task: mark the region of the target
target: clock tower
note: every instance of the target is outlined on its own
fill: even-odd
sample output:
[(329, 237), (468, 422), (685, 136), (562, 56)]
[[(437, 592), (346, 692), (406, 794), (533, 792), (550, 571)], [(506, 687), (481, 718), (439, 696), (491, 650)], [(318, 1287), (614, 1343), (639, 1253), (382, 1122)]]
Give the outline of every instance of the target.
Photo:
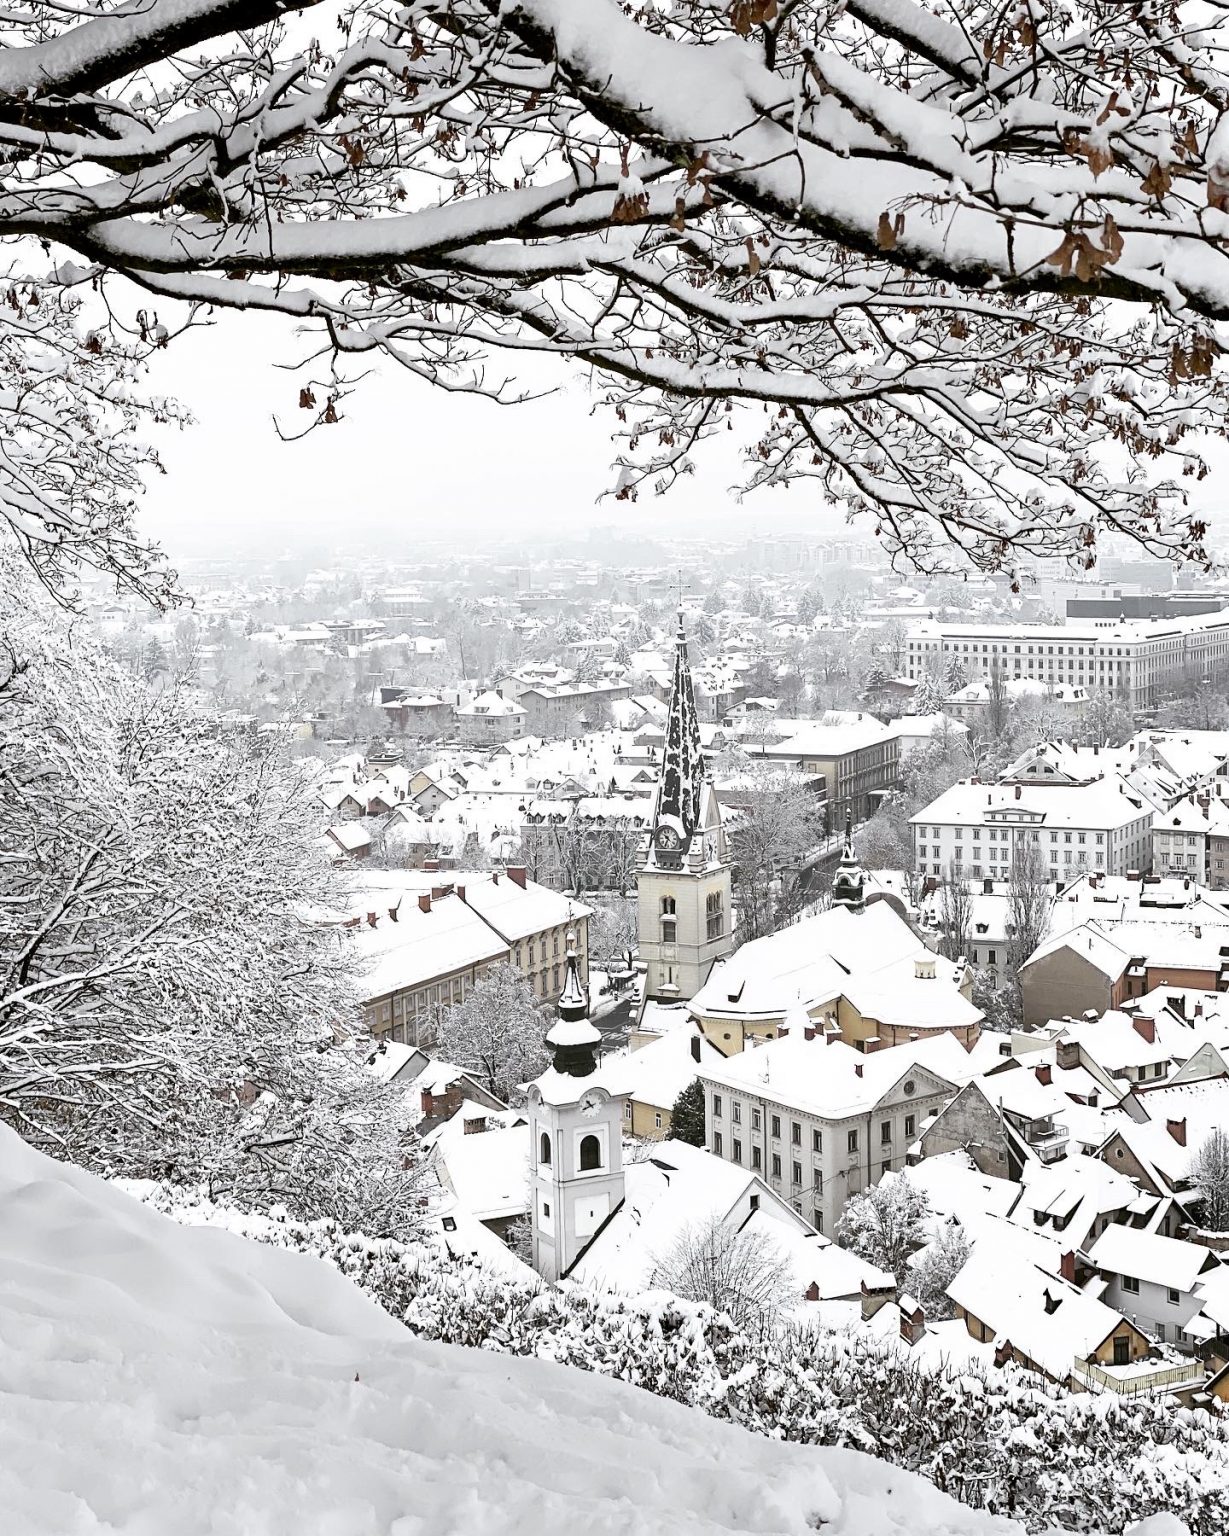
[(584, 1250), (603, 1223), (623, 1201), (622, 1129), (627, 1096), (606, 1072), (598, 1083), (596, 1053), (602, 1035), (587, 1017), (588, 1001), (580, 979), (576, 951), (569, 938), (566, 979), (558, 1004), (559, 1018), (545, 1036), (553, 1057), (552, 1066), (529, 1086), (532, 1257), (535, 1269), (548, 1281), (561, 1279)]
[(703, 986), (715, 961), (731, 949), (731, 874), (719, 803), (708, 776), (702, 749), (681, 612), (676, 640), (672, 688), (660, 776), (649, 835), (637, 874), (639, 955), (647, 964), (646, 997), (663, 1001), (690, 999)]

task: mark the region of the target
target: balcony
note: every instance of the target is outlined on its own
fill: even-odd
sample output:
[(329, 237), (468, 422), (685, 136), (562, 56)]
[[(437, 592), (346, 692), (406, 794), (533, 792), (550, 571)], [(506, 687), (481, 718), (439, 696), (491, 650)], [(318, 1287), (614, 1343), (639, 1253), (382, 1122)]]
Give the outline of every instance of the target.
[(1074, 1363), (1073, 1374), (1075, 1381), (1093, 1391), (1105, 1391), (1121, 1396), (1131, 1397), (1157, 1392), (1172, 1392), (1194, 1387), (1207, 1378), (1206, 1362), (1195, 1359), (1176, 1365), (1158, 1367), (1154, 1362), (1141, 1361), (1126, 1365), (1106, 1368), (1092, 1362), (1077, 1359)]
[(1025, 1128), (1025, 1141), (1043, 1163), (1054, 1161), (1065, 1155), (1070, 1136), (1066, 1126), (1058, 1126), (1045, 1122), (1030, 1122)]

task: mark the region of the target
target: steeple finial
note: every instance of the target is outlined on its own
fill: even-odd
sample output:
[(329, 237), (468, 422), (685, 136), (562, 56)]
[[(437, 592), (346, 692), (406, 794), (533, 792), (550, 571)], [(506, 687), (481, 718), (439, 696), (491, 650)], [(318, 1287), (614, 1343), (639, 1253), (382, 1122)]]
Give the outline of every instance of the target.
[(845, 838), (842, 854), (833, 882), (832, 904), (842, 906), (853, 911), (862, 911), (864, 907), (865, 874), (857, 860), (852, 843), (852, 808), (847, 806)]
[(566, 966), (565, 981), (558, 1000), (558, 1017), (565, 1022), (578, 1022), (588, 1018), (588, 996), (580, 978), (574, 931), (569, 930), (567, 936)]

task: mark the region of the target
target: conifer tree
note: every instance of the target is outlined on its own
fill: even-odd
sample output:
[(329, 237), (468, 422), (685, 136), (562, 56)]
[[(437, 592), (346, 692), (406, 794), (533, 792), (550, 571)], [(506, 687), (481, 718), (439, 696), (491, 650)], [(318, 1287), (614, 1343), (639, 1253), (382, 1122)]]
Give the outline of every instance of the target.
[(679, 1093), (671, 1112), (671, 1135), (673, 1139), (682, 1141), (697, 1147), (705, 1146), (706, 1129), (704, 1092), (698, 1077)]

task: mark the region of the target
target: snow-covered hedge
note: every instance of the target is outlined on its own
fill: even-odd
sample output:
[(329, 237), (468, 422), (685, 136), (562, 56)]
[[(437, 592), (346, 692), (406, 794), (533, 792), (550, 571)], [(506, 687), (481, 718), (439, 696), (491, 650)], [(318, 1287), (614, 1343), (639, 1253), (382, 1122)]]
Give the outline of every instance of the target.
[(314, 1254), (333, 1264), (420, 1337), (487, 1350), (546, 1358), (621, 1379), (772, 1438), (858, 1448), (923, 1475), (967, 1504), (1014, 1515), (1036, 1530), (1053, 1523), (1074, 1531), (1117, 1531), (1147, 1515), (1164, 1510), (1186, 1521), (1193, 1536), (1219, 1536), (1229, 1528), (1229, 1419), (1147, 1401), (1121, 1402), (1104, 1395), (1071, 1395), (1011, 1366), (993, 1373), (925, 1371), (889, 1343), (803, 1329), (769, 1340), (745, 1337), (709, 1310), (660, 1293), (623, 1299), (568, 1286), (556, 1290), (497, 1278), (428, 1246), (407, 1246), (345, 1234), (329, 1223), (304, 1224), (210, 1205), (175, 1191), (139, 1191), (173, 1218), (191, 1224), (223, 1225), (252, 1238)]

